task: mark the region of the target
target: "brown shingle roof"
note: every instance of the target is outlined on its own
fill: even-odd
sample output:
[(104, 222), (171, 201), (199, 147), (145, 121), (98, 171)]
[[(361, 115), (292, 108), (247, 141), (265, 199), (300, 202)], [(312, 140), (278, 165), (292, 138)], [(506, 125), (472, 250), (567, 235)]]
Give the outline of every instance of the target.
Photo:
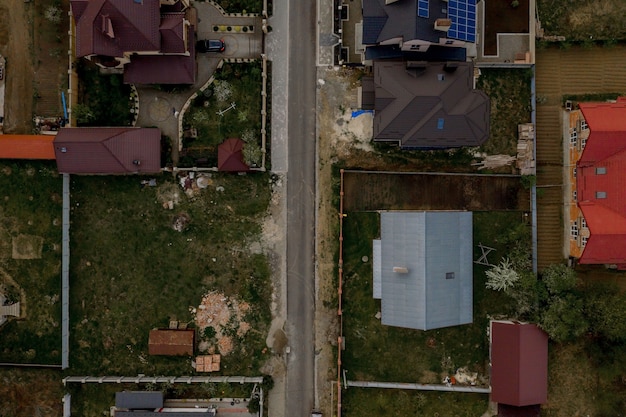
[(149, 332), (149, 355), (163, 355), (192, 356), (194, 351), (194, 330), (190, 329), (186, 330), (172, 330), (168, 329), (162, 330), (154, 329)]
[(94, 55), (101, 55), (115, 57), (122, 57), (124, 52), (147, 51), (160, 51), (160, 34), (158, 29), (160, 22), (160, 0), (144, 0), (137, 2), (130, 0), (71, 0), (71, 5), (76, 21), (76, 56), (81, 57)]
[(403, 148), (445, 148), (465, 146), (477, 146), (485, 142), (489, 134), (489, 99), (483, 92), (473, 89), (473, 67), (471, 63), (460, 62), (454, 64), (456, 68), (448, 68), (445, 63), (425, 63), (415, 68), (407, 68), (407, 62), (398, 62), (374, 61), (375, 114), (374, 123), (374, 139), (378, 141), (398, 141)]
[(54, 139), (54, 147), (59, 173), (82, 174), (111, 174), (154, 173), (160, 172), (160, 130), (155, 128), (107, 127), (100, 127), (96, 128), (62, 128)]
[(159, 29), (161, 36), (161, 52), (166, 53), (185, 53), (187, 49), (185, 43), (185, 34), (184, 32), (185, 28), (184, 21), (185, 13), (170, 13), (162, 15), (161, 23)]

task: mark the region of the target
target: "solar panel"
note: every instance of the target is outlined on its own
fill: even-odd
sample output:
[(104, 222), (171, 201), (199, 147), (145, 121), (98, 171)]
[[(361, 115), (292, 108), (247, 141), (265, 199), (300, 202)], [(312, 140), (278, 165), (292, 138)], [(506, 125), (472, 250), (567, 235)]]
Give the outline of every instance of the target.
[(429, 16), (429, 0), (418, 0), (418, 15), (419, 17), (428, 18)]
[(449, 0), (448, 5), (448, 18), (451, 20), (452, 24), (448, 32), (448, 38), (456, 39), (471, 42), (476, 42), (476, 0)]

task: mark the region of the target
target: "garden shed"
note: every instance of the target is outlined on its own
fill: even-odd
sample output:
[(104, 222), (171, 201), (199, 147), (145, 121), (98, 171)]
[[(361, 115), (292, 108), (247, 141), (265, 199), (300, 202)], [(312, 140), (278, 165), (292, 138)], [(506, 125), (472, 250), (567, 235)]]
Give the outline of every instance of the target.
[(490, 334), (491, 342), (491, 375), (492, 401), (503, 404), (518, 407), (523, 407), (541, 404), (547, 402), (548, 335), (534, 324), (505, 321), (492, 321)]
[(194, 351), (194, 341), (195, 331), (192, 329), (179, 330), (165, 329), (152, 329), (149, 334), (149, 355), (193, 356)]
[(244, 172), (250, 169), (243, 160), (243, 148), (245, 144), (243, 140), (236, 138), (229, 138), (218, 146), (218, 171), (237, 172)]
[(380, 251), (374, 250), (374, 288), (380, 291), (382, 313), (381, 322), (385, 325), (426, 330), (472, 323), (473, 319), (473, 299), (472, 288), (473, 273), (472, 250), (472, 213), (464, 211), (423, 211), (415, 212), (392, 211), (381, 213), (381, 228)]
[(127, 409), (157, 409), (163, 407), (164, 402), (163, 397), (163, 392), (159, 391), (124, 391), (120, 392), (117, 392), (115, 396), (115, 404), (116, 408)]

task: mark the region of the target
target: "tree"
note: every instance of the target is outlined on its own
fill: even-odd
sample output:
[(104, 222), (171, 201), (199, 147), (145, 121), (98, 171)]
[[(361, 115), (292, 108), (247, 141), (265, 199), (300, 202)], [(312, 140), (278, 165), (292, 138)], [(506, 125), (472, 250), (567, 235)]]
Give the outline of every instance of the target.
[(580, 336), (588, 330), (589, 326), (584, 313), (583, 300), (574, 293), (568, 293), (561, 296), (552, 297), (549, 301), (548, 307), (541, 313), (539, 325), (554, 341), (561, 342), (570, 341)]
[(590, 330), (598, 336), (613, 342), (626, 340), (626, 295), (620, 292), (616, 284), (596, 284), (590, 285), (585, 293), (586, 297), (586, 312), (590, 325)]
[(576, 272), (572, 269), (563, 264), (554, 264), (556, 265), (551, 265), (544, 270), (542, 274), (542, 279), (549, 293), (555, 295), (574, 290), (578, 282), (578, 278)]
[(84, 104), (78, 103), (73, 106), (72, 110), (72, 114), (75, 118), (78, 125), (86, 125), (94, 121), (96, 117), (94, 113), (90, 107)]
[(499, 265), (495, 265), (486, 272), (487, 277), (486, 288), (498, 291), (505, 291), (510, 288), (514, 287), (519, 280), (519, 274), (512, 268), (510, 259), (506, 258), (501, 261)]

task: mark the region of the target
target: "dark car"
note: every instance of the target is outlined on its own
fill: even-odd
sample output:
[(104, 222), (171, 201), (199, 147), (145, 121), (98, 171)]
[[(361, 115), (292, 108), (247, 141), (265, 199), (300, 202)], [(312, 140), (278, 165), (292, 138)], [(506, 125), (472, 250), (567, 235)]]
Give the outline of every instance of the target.
[(196, 50), (201, 53), (212, 52), (224, 52), (225, 48), (225, 44), (223, 40), (199, 40), (196, 44)]

